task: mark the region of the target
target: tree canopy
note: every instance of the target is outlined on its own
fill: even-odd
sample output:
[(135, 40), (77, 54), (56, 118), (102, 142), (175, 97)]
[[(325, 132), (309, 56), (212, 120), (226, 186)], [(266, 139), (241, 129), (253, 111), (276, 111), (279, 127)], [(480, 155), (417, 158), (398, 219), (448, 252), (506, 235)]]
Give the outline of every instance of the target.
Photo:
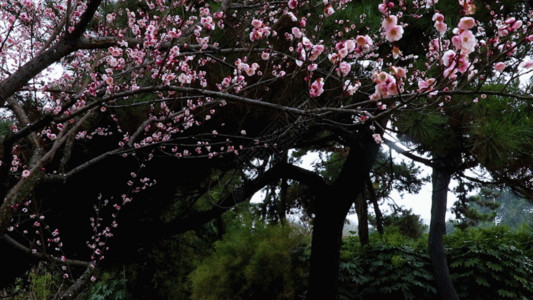
[[(73, 298), (95, 279), (93, 272), (107, 263), (135, 261), (180, 234), (196, 230), (192, 245), (211, 244), (225, 234), (223, 214), (267, 186), (269, 190), (262, 210), (268, 221), (288, 227), (286, 215), (293, 207), (306, 209), (312, 225), (307, 299), (331, 299), (337, 296), (343, 223), (354, 202), (361, 226), (368, 223), (368, 205), (373, 203), (377, 217), (381, 219), (377, 199), (398, 188), (416, 192), (422, 181), (413, 165), (388, 165), (380, 150), (381, 145), (432, 169), (432, 217), (429, 235), (429, 254), (438, 292), (444, 299), (459, 299), (450, 276), (443, 245), (447, 193), (452, 177), (467, 182), (473, 188), (489, 185), (506, 186), (525, 198), (533, 199), (533, 135), (531, 86), (526, 81), (531, 72), (532, 10), (528, 2), (455, 0), (427, 1), (361, 1), (339, 0), (310, 1), (212, 0), (28, 0), (12, 1), (0, 0), (0, 200), (0, 247), (30, 255), (24, 262), (46, 261), (63, 278), (58, 298)], [(319, 173), (298, 166), (289, 152), (323, 151), (336, 160)], [(293, 246), (286, 230), (262, 232)], [(277, 248), (289, 245), (271, 245), (273, 256), (288, 257)], [(471, 176), (469, 170), (481, 170), (487, 176)], [(16, 269), (22, 272), (28, 267), (22, 263)]]

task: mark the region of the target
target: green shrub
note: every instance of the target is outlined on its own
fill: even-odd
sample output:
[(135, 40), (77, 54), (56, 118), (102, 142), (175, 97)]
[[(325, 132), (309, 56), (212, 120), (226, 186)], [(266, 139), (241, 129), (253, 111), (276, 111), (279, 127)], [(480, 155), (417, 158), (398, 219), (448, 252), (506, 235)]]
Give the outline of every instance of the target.
[[(394, 234), (390, 240), (384, 239), (373, 240), (370, 244), (363, 247), (359, 247), (343, 253), (343, 261), (341, 262), (339, 295), (339, 299), (373, 299), (383, 296), (389, 299), (432, 299), (436, 294), (429, 258), (424, 248), (415, 243), (404, 238), (404, 245), (397, 244), (399, 235)], [(348, 259), (345, 255), (353, 250), (354, 256)]]
[(301, 259), (297, 259), (296, 254), (303, 254), (298, 249), (305, 241), (304, 237), (291, 226), (271, 226), (258, 222), (243, 225), (230, 231), (219, 241), (214, 244), (214, 252), (199, 264), (197, 269), (191, 273), (189, 277), (192, 288), (192, 299), (294, 299), (296, 294), (300, 293), (301, 281), (306, 280), (300, 276), (306, 276), (306, 272)]
[(451, 276), (459, 295), (466, 299), (533, 299), (533, 257), (527, 255), (520, 237), (526, 232), (512, 231), (505, 227), (498, 226), (489, 228), (475, 228), (464, 231), (458, 231), (447, 238), (447, 245)]
[(126, 272), (124, 268), (122, 271), (118, 272), (119, 271), (103, 272), (98, 281), (91, 287), (88, 297), (89, 300), (96, 300), (115, 299), (117, 300), (130, 299), (130, 296), (127, 290), (127, 285), (128, 281), (126, 277)]
[[(533, 229), (527, 225), (513, 231), (502, 226), (487, 227), (476, 227), (463, 231), (457, 230), (445, 238), (445, 246), (452, 279), (461, 299), (533, 299)], [(396, 232), (387, 233), (381, 238), (373, 236), (369, 245), (361, 247), (356, 237), (351, 237), (344, 240), (343, 251), (341, 257), (339, 299), (371, 299), (385, 297), (389, 299), (433, 299), (438, 297), (426, 245), (421, 239), (413, 240), (401, 235)]]

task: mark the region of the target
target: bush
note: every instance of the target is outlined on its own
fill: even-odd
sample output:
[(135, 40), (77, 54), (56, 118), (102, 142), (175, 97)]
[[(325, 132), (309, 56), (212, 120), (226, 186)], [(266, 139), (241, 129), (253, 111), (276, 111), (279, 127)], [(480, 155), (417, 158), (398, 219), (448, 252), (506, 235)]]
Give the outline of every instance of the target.
[[(191, 273), (189, 277), (192, 288), (192, 299), (293, 299), (301, 292), (302, 283), (307, 277), (303, 259), (296, 257), (297, 250), (305, 243), (306, 238), (293, 227), (289, 226), (278, 226), (266, 225), (260, 222), (250, 222), (230, 231), (219, 241), (214, 244), (214, 252), (199, 264), (197, 269)], [(304, 252), (300, 251), (300, 256)]]
[[(502, 226), (486, 228), (472, 228), (465, 231), (458, 230), (444, 238), (453, 283), (462, 299), (533, 299), (533, 257), (532, 242), (533, 232), (531, 227), (526, 226), (514, 231)], [(359, 246), (356, 237), (345, 239), (340, 272), (339, 299), (370, 299), (385, 297), (389, 299), (434, 299), (437, 295), (436, 289), (426, 245), (418, 240), (409, 239), (396, 233), (390, 233), (380, 238), (375, 236), (369, 245), (363, 247)]]
[(345, 240), (339, 277), (340, 281), (339, 294), (339, 299), (372, 299), (384, 296), (388, 299), (430, 299), (436, 297), (436, 291), (427, 250), (419, 240), (412, 240), (395, 232), (390, 234), (385, 234), (381, 239), (378, 235), (371, 239), (371, 243), (363, 247), (359, 246), (355, 238), (350, 238)]
[(471, 299), (533, 299), (533, 257), (527, 255), (524, 247), (527, 247), (520, 238), (526, 231), (511, 231), (507, 227), (498, 226), (489, 228), (475, 228), (464, 231), (458, 231), (447, 238), (448, 253), (451, 276), (460, 297)]

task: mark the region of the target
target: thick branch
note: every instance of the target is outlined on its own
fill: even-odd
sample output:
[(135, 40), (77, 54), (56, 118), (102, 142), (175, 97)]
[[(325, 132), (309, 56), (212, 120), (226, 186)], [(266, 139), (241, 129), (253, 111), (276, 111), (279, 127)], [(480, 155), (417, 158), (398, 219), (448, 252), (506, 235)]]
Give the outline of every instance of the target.
[(286, 178), (296, 180), (307, 185), (312, 189), (319, 190), (324, 188), (326, 184), (320, 176), (311, 171), (289, 164), (281, 163), (271, 168), (258, 178), (252, 181), (246, 182), (240, 187), (233, 190), (231, 194), (227, 195), (217, 203), (214, 207), (209, 210), (194, 214), (185, 219), (175, 221), (169, 224), (162, 224), (162, 228), (155, 232), (161, 232), (165, 236), (179, 234), (195, 228), (204, 224), (214, 219), (236, 205), (247, 200), (264, 187), (277, 181), (282, 178)]
[(90, 0), (87, 6), (87, 9), (80, 18), (80, 22), (77, 24), (72, 33), (67, 34), (65, 38), (55, 45), (47, 50), (40, 53), (17, 70), (17, 71), (0, 83), (0, 106), (4, 105), (8, 98), (18, 91), (30, 80), (50, 65), (60, 60), (60, 59), (76, 50), (76, 41), (80, 38), (99, 5), (102, 0)]
[(94, 270), (94, 266), (93, 265), (89, 265), (81, 276), (77, 279), (75, 283), (70, 286), (62, 295), (59, 299), (75, 299), (89, 281), (92, 274)]

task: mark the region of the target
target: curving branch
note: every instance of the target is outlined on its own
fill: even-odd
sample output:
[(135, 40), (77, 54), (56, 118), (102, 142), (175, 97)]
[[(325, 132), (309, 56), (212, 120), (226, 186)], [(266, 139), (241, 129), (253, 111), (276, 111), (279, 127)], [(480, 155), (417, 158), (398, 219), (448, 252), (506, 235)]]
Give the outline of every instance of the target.
[(313, 172), (291, 164), (283, 163), (279, 163), (265, 172), (254, 180), (246, 182), (242, 185), (234, 190), (216, 203), (214, 207), (206, 211), (196, 213), (184, 219), (174, 221), (169, 223), (159, 224), (154, 232), (158, 232), (160, 237), (165, 237), (182, 233), (196, 228), (220, 216), (225, 212), (238, 204), (248, 200), (257, 192), (266, 186), (271, 184), (283, 178), (292, 179), (307, 185), (311, 190), (320, 191), (326, 188), (326, 184), (321, 176)]

